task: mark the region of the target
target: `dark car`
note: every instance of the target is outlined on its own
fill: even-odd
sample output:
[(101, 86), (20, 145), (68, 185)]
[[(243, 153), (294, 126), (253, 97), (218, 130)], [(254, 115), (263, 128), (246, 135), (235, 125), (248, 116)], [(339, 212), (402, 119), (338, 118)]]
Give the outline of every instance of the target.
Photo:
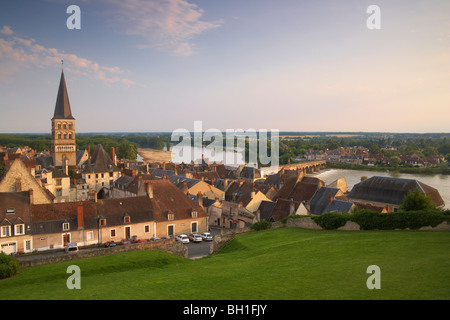
[(109, 241), (105, 243), (105, 247), (113, 247), (117, 245), (114, 241)]

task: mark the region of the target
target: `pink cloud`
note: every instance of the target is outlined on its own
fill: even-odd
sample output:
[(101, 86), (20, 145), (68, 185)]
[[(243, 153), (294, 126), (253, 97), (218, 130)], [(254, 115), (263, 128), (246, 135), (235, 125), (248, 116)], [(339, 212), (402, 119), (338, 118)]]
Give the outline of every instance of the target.
[(80, 57), (74, 54), (69, 54), (60, 52), (55, 48), (47, 48), (36, 43), (34, 39), (27, 39), (17, 36), (9, 26), (4, 26), (0, 31), (0, 45), (0, 79), (5, 79), (18, 70), (22, 68), (35, 67), (44, 68), (52, 65), (59, 64), (62, 59), (69, 68), (65, 68), (67, 71), (90, 77), (93, 77), (107, 84), (118, 82), (123, 84), (130, 85), (134, 84), (133, 80), (117, 77), (122, 71), (119, 67), (115, 66), (112, 67), (102, 66), (88, 59)]

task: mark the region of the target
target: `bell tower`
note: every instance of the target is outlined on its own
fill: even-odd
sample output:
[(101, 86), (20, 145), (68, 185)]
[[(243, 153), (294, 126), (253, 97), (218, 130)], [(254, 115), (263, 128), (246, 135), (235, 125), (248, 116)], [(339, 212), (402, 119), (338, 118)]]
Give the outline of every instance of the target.
[(75, 119), (72, 115), (68, 95), (64, 74), (63, 70), (62, 70), (53, 119), (51, 119), (52, 130), (52, 139), (51, 150), (54, 167), (65, 167), (66, 165), (71, 166), (76, 166), (76, 154), (75, 131)]

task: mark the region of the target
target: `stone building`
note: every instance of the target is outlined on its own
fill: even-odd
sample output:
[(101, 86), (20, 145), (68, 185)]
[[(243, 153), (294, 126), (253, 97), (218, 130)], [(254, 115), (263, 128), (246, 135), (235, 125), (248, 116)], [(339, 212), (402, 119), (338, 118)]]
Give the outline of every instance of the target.
[(72, 116), (69, 99), (63, 71), (62, 70), (60, 81), (60, 83), (55, 106), (54, 115), (51, 121), (52, 129), (51, 127), (52, 137), (51, 150), (53, 161), (53, 165), (56, 167), (63, 167), (67, 165), (73, 167), (75, 167), (77, 163), (76, 155), (75, 132), (75, 118)]

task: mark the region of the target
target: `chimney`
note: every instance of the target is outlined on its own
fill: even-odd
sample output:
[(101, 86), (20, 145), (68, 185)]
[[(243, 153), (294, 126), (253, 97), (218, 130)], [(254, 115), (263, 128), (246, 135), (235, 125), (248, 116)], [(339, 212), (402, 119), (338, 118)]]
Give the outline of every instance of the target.
[(260, 216), (260, 210), (259, 208), (256, 212), (256, 217), (257, 221), (261, 221)]
[(251, 198), (252, 200), (255, 196), (255, 191), (252, 191), (251, 194)]
[(21, 178), (16, 178), (16, 192), (21, 192), (22, 190)]
[(113, 147), (110, 148), (110, 153), (111, 159), (115, 165), (116, 162), (115, 157), (115, 148)]
[(198, 205), (202, 207), (203, 208), (204, 208), (203, 205), (203, 194), (199, 191), (197, 195), (198, 201)]
[(289, 214), (291, 215), (295, 214), (295, 207), (292, 197), (290, 201)]
[(329, 203), (331, 203), (334, 199), (334, 197), (330, 195), (329, 198)]
[(79, 202), (77, 208), (77, 215), (78, 229), (83, 229), (84, 227), (84, 220), (83, 203), (81, 202)]
[(34, 198), (33, 193), (34, 193), (33, 189), (29, 189), (29, 195), (30, 201), (30, 205), (34, 204)]
[(90, 145), (88, 145), (88, 159), (90, 159)]
[(147, 184), (147, 193), (149, 198), (152, 199), (154, 197), (153, 188), (153, 184), (150, 180)]
[(188, 186), (186, 182), (183, 182), (183, 184), (182, 189), (183, 193), (187, 194), (188, 192)]

